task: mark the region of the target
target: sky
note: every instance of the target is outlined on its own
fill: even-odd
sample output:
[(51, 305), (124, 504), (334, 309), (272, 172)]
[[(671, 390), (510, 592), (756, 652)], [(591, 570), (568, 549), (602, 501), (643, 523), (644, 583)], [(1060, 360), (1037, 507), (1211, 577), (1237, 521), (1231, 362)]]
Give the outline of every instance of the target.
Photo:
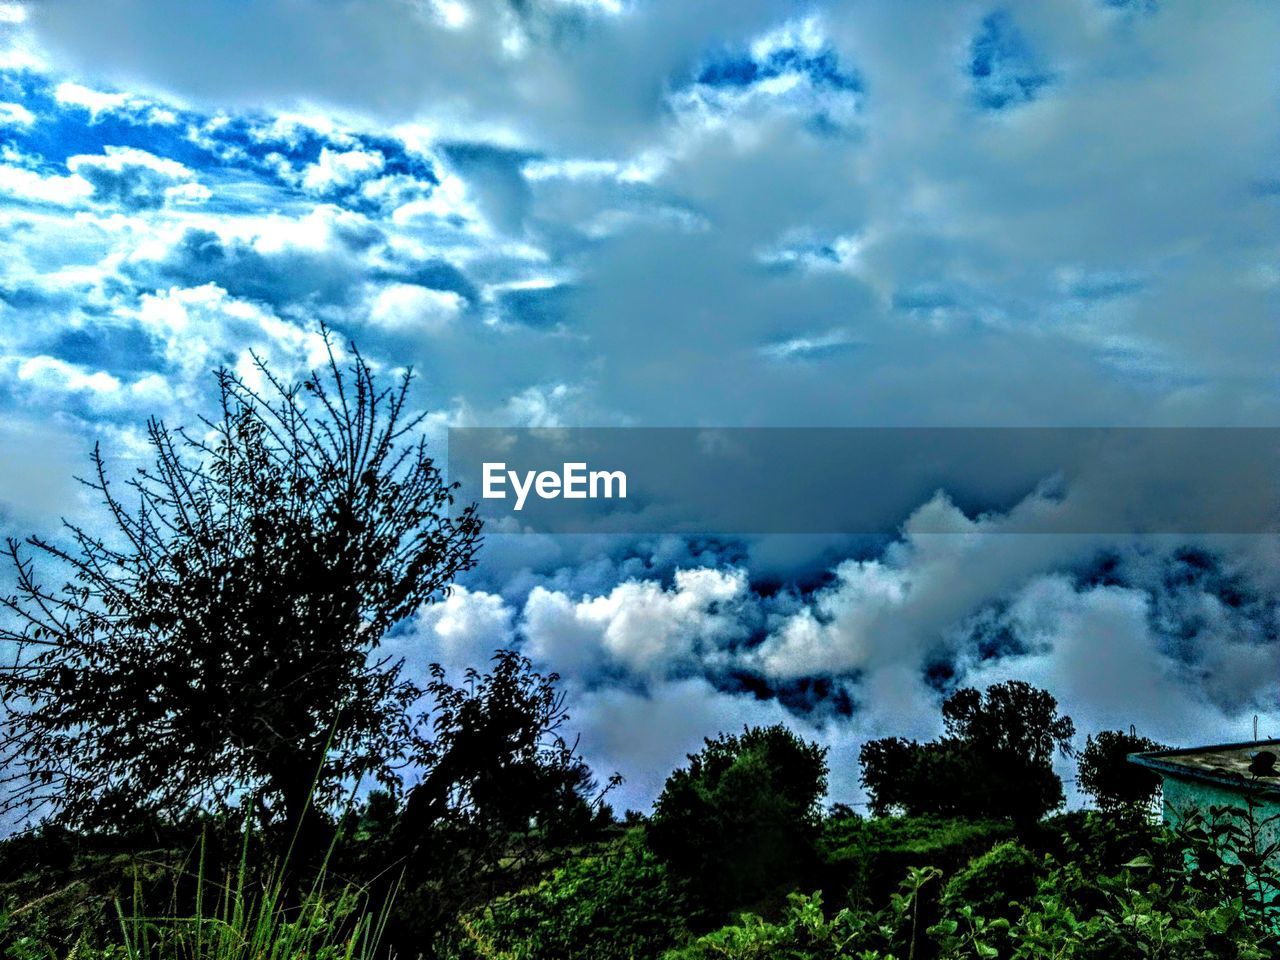
[[(211, 400), (211, 367), (247, 368), (251, 349), (291, 376), (323, 358), (322, 322), (388, 373), (412, 365), (433, 439), (452, 426), (1276, 426), (1280, 421), (1280, 6), (1269, 0), (1080, 0), (797, 3), (762, 0), (223, 0), (0, 3), (0, 528), (7, 534), (54, 531), (59, 517), (92, 515), (73, 478), (94, 441), (124, 471), (142, 452), (146, 417), (191, 423)], [(670, 770), (707, 735), (779, 721), (831, 747), (831, 799), (859, 803), (856, 750), (869, 736), (935, 736), (940, 700), (957, 687), (1022, 677), (1052, 690), (1083, 733), (1116, 727), (1187, 745), (1280, 731), (1280, 546), (1274, 537), (1039, 536), (1002, 532), (1011, 516), (967, 516), (940, 490), (886, 539), (490, 536), (480, 564), (448, 599), (423, 609), (388, 641), (417, 672), (438, 660), (457, 670), (511, 644), (562, 678), (581, 751), (600, 775), (624, 774), (615, 805), (646, 809)]]

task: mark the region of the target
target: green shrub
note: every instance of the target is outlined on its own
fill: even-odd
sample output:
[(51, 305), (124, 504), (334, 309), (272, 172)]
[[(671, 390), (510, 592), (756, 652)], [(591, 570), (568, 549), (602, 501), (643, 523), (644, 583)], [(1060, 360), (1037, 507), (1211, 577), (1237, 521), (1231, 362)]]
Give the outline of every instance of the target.
[(459, 960), (486, 958), (581, 960), (639, 960), (654, 957), (683, 937), (687, 903), (661, 861), (646, 846), (641, 831), (633, 831), (603, 850), (573, 859), (534, 886), (498, 899), (488, 906), (461, 919), (459, 938), (451, 954)]
[(823, 912), (821, 895), (791, 894), (785, 914), (778, 922), (770, 922), (754, 914), (743, 914), (736, 923), (727, 925), (665, 955), (663, 960), (807, 960), (832, 960), (849, 957), (879, 957), (878, 951), (867, 953), (872, 942), (884, 944), (888, 941), (887, 931), (879, 929), (876, 918), (870, 914), (846, 909), (829, 918)]
[(988, 918), (1014, 919), (1020, 914), (1022, 905), (1028, 903), (1037, 892), (1039, 881), (1046, 871), (1044, 861), (1014, 841), (1006, 841), (974, 860), (947, 881), (942, 898), (943, 913), (953, 913), (965, 906), (972, 907), (975, 912)]
[(878, 908), (884, 906), (912, 867), (935, 867), (949, 876), (1014, 833), (1008, 822), (977, 822), (929, 817), (901, 817), (866, 819), (853, 816), (829, 819), (824, 825), (819, 846), (823, 861), (823, 885), (830, 895), (840, 895), (855, 903)]
[[(1218, 902), (1202, 896), (1179, 875), (1165, 875), (1140, 865), (1114, 876), (1086, 876), (1078, 865), (1068, 865), (1046, 876), (1034, 901), (1009, 928), (1010, 960), (1038, 960), (1057, 957), (1063, 960), (1107, 960), (1132, 957), (1173, 960), (1272, 960), (1280, 946), (1273, 934), (1255, 925), (1240, 902)], [(963, 938), (942, 951), (942, 958), (994, 956), (972, 948), (963, 949)], [(1102, 907), (1090, 910), (1084, 902), (1101, 901)]]

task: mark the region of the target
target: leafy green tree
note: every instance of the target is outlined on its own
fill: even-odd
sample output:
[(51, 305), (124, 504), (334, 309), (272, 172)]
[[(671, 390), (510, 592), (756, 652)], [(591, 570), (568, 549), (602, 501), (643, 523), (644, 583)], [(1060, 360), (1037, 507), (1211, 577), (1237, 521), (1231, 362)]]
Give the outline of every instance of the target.
[[(3, 807), (46, 814), (72, 825), (116, 824), (139, 813), (175, 817), (190, 809), (228, 810), (250, 797), (264, 824), (300, 825), (306, 810), (334, 802), (352, 779), (371, 778), (393, 792), (401, 787), (400, 769), (424, 737), (417, 711), (423, 691), (402, 674), (402, 663), (378, 652), (381, 640), (399, 621), (446, 593), (455, 576), (473, 565), (481, 527), (473, 508), (453, 510), (453, 487), (444, 482), (407, 407), (411, 375), (383, 388), (359, 353), (345, 369), (331, 349), (327, 369), (298, 384), (285, 383), (259, 362), (255, 385), (226, 368), (216, 372), (218, 413), (191, 431), (148, 423), (151, 462), (119, 488), (110, 481), (103, 454), (95, 448), (88, 485), (104, 508), (92, 528), (65, 523), (65, 543), (34, 537), (8, 546), (17, 582), (0, 638), (18, 648), (17, 662), (0, 680), (7, 732), (1, 757), (10, 789)], [(66, 577), (62, 587), (44, 587), (40, 574)]]
[(801, 876), (811, 864), (819, 819), (819, 802), (826, 789), (826, 749), (804, 740), (781, 725), (746, 728), (741, 735), (724, 735), (706, 740), (704, 748), (669, 777), (654, 809), (649, 832), (650, 842), (678, 876), (688, 881), (695, 897), (714, 913), (745, 905)]
[(894, 738), (869, 741), (861, 749), (862, 782), (869, 792), (871, 809), (880, 815), (898, 809), (909, 814), (1006, 818), (1026, 825), (1064, 804), (1063, 786), (1052, 765), (1055, 751), (1068, 756), (1075, 727), (1069, 717), (1059, 716), (1054, 696), (1020, 680), (991, 685), (984, 693), (971, 688), (959, 689), (943, 702), (944, 737), (926, 744)]
[(1131, 754), (1165, 749), (1162, 745), (1144, 736), (1118, 731), (1101, 731), (1095, 736), (1089, 736), (1077, 762), (1077, 783), (1082, 790), (1093, 798), (1099, 809), (1105, 812), (1133, 811), (1147, 808), (1154, 802), (1162, 783), (1155, 772), (1132, 763), (1128, 759)]

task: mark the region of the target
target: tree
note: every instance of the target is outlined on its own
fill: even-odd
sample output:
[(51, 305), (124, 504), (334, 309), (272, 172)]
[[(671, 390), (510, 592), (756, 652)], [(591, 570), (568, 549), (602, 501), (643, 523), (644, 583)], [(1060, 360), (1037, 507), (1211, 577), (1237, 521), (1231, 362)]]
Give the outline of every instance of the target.
[[(616, 775), (596, 797), (596, 784), (588, 767), (577, 755), (575, 747), (558, 732), (569, 717), (563, 707), (564, 695), (555, 686), (560, 676), (535, 673), (529, 660), (512, 650), (500, 650), (492, 657), (492, 669), (484, 674), (469, 668), (462, 685), (451, 685), (443, 668), (434, 664), (428, 689), (434, 701), (432, 739), (425, 741), (417, 759), (425, 775), (409, 794), (402, 823), (411, 833), (443, 822), (470, 834), (496, 838), (505, 859), (511, 858), (510, 837), (532, 831), (550, 840), (565, 839), (589, 825), (597, 800), (621, 780)], [(473, 837), (467, 845), (476, 853), (491, 845)]]
[(568, 718), (555, 674), (538, 675), (528, 659), (511, 650), (499, 650), (486, 674), (469, 668), (461, 684), (450, 683), (443, 668), (435, 665), (428, 690), (432, 704), (432, 735), (415, 759), (424, 776), (409, 794), (393, 828), (364, 849), (374, 873), (392, 861), (405, 863), (390, 937), (398, 946), (397, 953), (434, 955), (429, 948), (457, 913), (491, 899), (500, 888), (545, 863), (548, 852), (592, 836), (603, 822), (612, 823), (604, 797), (621, 780), (615, 774), (601, 790), (572, 743), (559, 732)]
[(951, 816), (1006, 818), (1029, 824), (1065, 801), (1061, 781), (1052, 768), (1055, 751), (1069, 756), (1075, 726), (1069, 717), (1059, 716), (1053, 695), (1018, 680), (990, 686), (984, 694), (972, 688), (957, 689), (941, 706), (946, 735), (927, 744), (893, 738), (870, 741), (861, 749), (862, 782), (869, 792), (872, 811), (882, 815), (896, 808), (913, 815), (932, 814)]
[(1092, 797), (1100, 810), (1110, 813), (1141, 810), (1151, 806), (1160, 789), (1161, 781), (1157, 773), (1128, 761), (1129, 754), (1166, 749), (1162, 744), (1132, 732), (1109, 730), (1087, 738), (1085, 747), (1078, 759), (1077, 782), (1081, 790)]
[(703, 750), (688, 757), (689, 765), (670, 775), (654, 808), (649, 834), (654, 849), (707, 907), (715, 913), (746, 904), (802, 875), (808, 865), (819, 818), (819, 802), (827, 787), (826, 749), (801, 739), (781, 724), (765, 728), (745, 728), (741, 735), (724, 735), (706, 740)]
[[(382, 388), (359, 352), (345, 368), (330, 345), (328, 367), (299, 384), (286, 383), (257, 361), (258, 388), (226, 368), (216, 372), (218, 412), (193, 431), (147, 422), (150, 460), (118, 493), (96, 446), (88, 485), (105, 509), (93, 528), (64, 522), (65, 545), (37, 537), (7, 546), (18, 581), (0, 636), (19, 650), (0, 690), (8, 716), (2, 754), (10, 791), (3, 807), (45, 813), (71, 825), (113, 824), (135, 814), (168, 815), (194, 808), (228, 810), (249, 798), (264, 823), (298, 825), (310, 801), (323, 808), (356, 778), (371, 778), (393, 792), (401, 786), (399, 770), (422, 739), (416, 705), (424, 692), (402, 675), (401, 663), (378, 652), (383, 635), (412, 612), (447, 593), (453, 578), (473, 565), (481, 528), (473, 506), (453, 513), (453, 487), (444, 482), (406, 405), (412, 374)], [(35, 560), (68, 577), (60, 589), (43, 586)]]

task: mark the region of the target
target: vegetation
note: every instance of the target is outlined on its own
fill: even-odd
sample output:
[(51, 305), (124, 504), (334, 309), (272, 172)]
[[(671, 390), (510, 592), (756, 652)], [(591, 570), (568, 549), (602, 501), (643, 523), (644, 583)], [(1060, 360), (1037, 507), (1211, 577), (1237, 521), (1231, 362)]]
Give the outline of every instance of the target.
[(748, 728), (739, 735), (722, 735), (688, 758), (689, 765), (671, 774), (655, 805), (649, 829), (650, 844), (688, 888), (698, 907), (715, 916), (778, 891), (784, 897), (790, 886), (812, 870), (819, 817), (819, 804), (826, 787), (827, 767), (824, 749), (805, 742), (784, 727)]
[(1133, 732), (1103, 731), (1087, 738), (1085, 747), (1078, 759), (1078, 784), (1083, 791), (1091, 796), (1099, 808), (1105, 811), (1140, 811), (1151, 806), (1159, 792), (1160, 786), (1159, 777), (1152, 771), (1129, 762), (1128, 758), (1130, 754), (1163, 750), (1163, 745)]
[[(851, 763), (777, 725), (716, 736), (669, 777), (651, 815), (616, 820), (605, 801), (614, 779), (601, 786), (561, 732), (567, 719), (557, 680), (509, 649), (456, 678), (437, 666), (421, 688), (378, 650), (381, 639), (473, 562), (480, 529), (473, 512), (455, 505), (404, 411), (409, 379), (383, 391), (358, 355), (294, 387), (259, 369), (265, 393), (224, 371), (218, 379), (221, 414), (195, 434), (151, 424), (152, 464), (118, 497), (96, 452), (91, 482), (105, 506), (102, 528), (68, 527), (69, 547), (36, 538), (10, 548), (18, 583), (2, 638), (18, 645), (18, 663), (3, 679), (8, 810), (27, 809), (38, 825), (0, 843), (0, 958), (8, 960), (381, 960), (391, 956), (437, 960), (704, 960), (716, 958), (811, 960), (1051, 960), (1280, 957), (1280, 843), (1273, 818), (1247, 788), (1238, 808), (1216, 808), (1169, 828), (1151, 819), (1152, 780), (1126, 765), (1127, 753), (1155, 745), (1131, 734), (1104, 732), (1087, 739), (1078, 778), (1100, 809), (1045, 817), (1064, 803), (1053, 757), (1069, 750), (1075, 727), (1049, 693), (1019, 682), (955, 691), (941, 706), (946, 735), (927, 744), (892, 738), (867, 743), (860, 757), (870, 817), (843, 806), (821, 810), (830, 766)], [(41, 586), (59, 568), (66, 585)]]
[[(415, 434), (420, 419), (407, 415), (408, 375), (394, 388), (380, 388), (360, 355), (343, 371), (331, 352), (329, 370), (300, 384), (285, 384), (260, 365), (261, 392), (228, 369), (217, 372), (219, 415), (192, 431), (148, 423), (151, 460), (118, 493), (96, 448), (87, 485), (101, 498), (100, 522), (91, 528), (66, 523), (65, 545), (34, 536), (27, 541), (41, 565), (12, 540), (9, 544), (18, 593), (3, 600), (12, 617), (0, 625), (0, 638), (18, 649), (18, 666), (4, 677), (7, 735), (3, 742), (7, 811), (42, 808), (61, 823), (82, 826), (180, 816), (193, 809), (224, 813), (249, 808), (261, 826), (297, 827), (308, 805), (333, 806), (351, 781), (371, 776), (393, 793), (402, 784), (398, 769), (423, 746), (414, 711), (423, 692), (401, 674), (401, 664), (376, 654), (381, 639), (396, 623), (442, 595), (457, 574), (473, 564), (480, 523), (470, 507), (451, 516), (453, 494)], [(40, 573), (67, 578), (61, 587), (45, 587)]]
[(687, 928), (684, 917), (690, 901), (663, 861), (651, 851), (641, 830), (636, 829), (572, 858), (526, 889), (507, 895), (461, 918), (458, 942), (454, 949), (456, 958), (509, 957), (591, 957), (597, 960), (621, 960), (656, 956), (685, 937)]
[(898, 811), (916, 815), (1011, 818), (1025, 825), (1064, 804), (1063, 785), (1051, 767), (1055, 750), (1068, 756), (1075, 730), (1071, 718), (1059, 716), (1053, 695), (1019, 680), (993, 685), (984, 693), (966, 687), (955, 692), (942, 705), (946, 736), (928, 743), (889, 738), (867, 742), (861, 750), (862, 781), (870, 796), (872, 810), (878, 813)]

